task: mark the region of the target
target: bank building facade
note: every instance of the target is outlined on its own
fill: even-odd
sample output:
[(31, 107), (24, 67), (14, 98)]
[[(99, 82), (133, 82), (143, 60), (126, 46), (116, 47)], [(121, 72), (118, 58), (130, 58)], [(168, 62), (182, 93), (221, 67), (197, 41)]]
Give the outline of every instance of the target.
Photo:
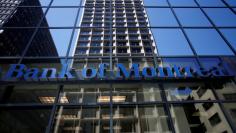
[(236, 0), (0, 0), (0, 133), (7, 133), (136, 133), (232, 133), (236, 132), (236, 8)]

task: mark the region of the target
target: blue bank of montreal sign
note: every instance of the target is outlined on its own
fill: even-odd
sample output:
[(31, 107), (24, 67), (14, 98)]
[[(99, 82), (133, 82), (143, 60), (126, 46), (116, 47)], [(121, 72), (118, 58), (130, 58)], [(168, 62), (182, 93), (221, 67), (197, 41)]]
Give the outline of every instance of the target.
[(10, 64), (8, 70), (1, 75), (1, 81), (29, 80), (32, 81), (48, 80), (52, 79), (53, 80), (57, 79), (78, 80), (130, 80), (153, 79), (175, 79), (198, 78), (205, 78), (224, 77), (233, 76), (230, 70), (226, 64), (222, 66), (218, 66), (212, 67), (208, 69), (202, 68), (194, 68), (189, 66), (181, 67), (174, 65), (171, 67), (156, 67), (158, 68), (148, 66), (140, 69), (139, 64), (132, 64), (130, 68), (127, 69), (124, 65), (120, 63), (116, 64), (116, 70), (112, 71), (109, 71), (109, 64), (105, 63), (101, 63), (97, 68), (84, 68), (80, 70), (73, 68), (67, 69), (70, 67), (66, 64), (62, 64), (60, 71), (55, 68), (29, 68), (23, 64)]

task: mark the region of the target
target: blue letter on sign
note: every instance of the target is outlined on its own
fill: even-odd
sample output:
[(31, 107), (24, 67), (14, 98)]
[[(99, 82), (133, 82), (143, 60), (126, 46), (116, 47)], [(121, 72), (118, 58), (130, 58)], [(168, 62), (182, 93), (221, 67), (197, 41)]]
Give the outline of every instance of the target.
[(136, 79), (140, 79), (141, 77), (139, 73), (139, 64), (132, 64), (132, 68), (131, 66), (130, 70), (127, 71), (124, 66), (123, 64), (119, 63), (118, 62), (117, 67), (119, 70), (117, 71), (116, 78), (122, 78), (121, 73), (126, 79), (130, 78), (131, 75), (134, 74), (134, 78)]
[(25, 65), (21, 64), (12, 64), (11, 63), (10, 68), (7, 73), (5, 79), (6, 80), (10, 80), (17, 79), (23, 76), (24, 72), (23, 74), (23, 71), (25, 67)]

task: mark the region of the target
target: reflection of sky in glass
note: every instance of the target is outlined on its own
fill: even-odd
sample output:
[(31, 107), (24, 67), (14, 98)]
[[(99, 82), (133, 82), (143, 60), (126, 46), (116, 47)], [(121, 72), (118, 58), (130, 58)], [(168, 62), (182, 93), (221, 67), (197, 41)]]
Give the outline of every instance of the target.
[(174, 17), (174, 16), (170, 9), (164, 8), (146, 8), (147, 13), (151, 26), (178, 26), (178, 24)]
[(232, 52), (224, 41), (216, 31), (212, 29), (188, 29), (186, 30), (188, 37), (189, 37), (192, 44), (196, 51), (199, 55), (230, 55), (234, 54)]
[(41, 6), (48, 6), (51, 1), (52, 0), (40, 0)]
[(236, 6), (236, 0), (226, 0), (225, 2), (229, 4), (231, 6)]
[(206, 12), (217, 26), (236, 26), (236, 15), (228, 9), (226, 8), (208, 8), (204, 9)]
[(220, 31), (222, 32), (224, 36), (230, 43), (234, 48), (236, 51), (236, 29), (221, 29)]
[(200, 9), (194, 8), (176, 8), (174, 9), (180, 21), (183, 26), (211, 26), (210, 22), (207, 19), (203, 13), (202, 13)]
[(50, 31), (52, 35), (53, 39), (57, 49), (59, 56), (66, 56), (66, 53), (68, 49), (70, 37), (71, 37), (72, 29), (50, 29)]
[[(197, 0), (197, 1), (200, 5), (201, 6), (225, 6), (222, 2), (221, 0)], [(226, 1), (227, 1), (228, 0), (226, 0)]]
[(168, 6), (168, 4), (166, 0), (143, 0), (144, 2), (144, 6)]
[(192, 55), (192, 52), (187, 42), (184, 37), (183, 33), (180, 30), (176, 29), (152, 29), (153, 37), (154, 35), (155, 40), (158, 50), (159, 54), (162, 55)]
[[(46, 16), (48, 23), (50, 27), (73, 27), (75, 22), (76, 14), (78, 10), (78, 8), (50, 8), (49, 11)], [(66, 55), (67, 49), (68, 51), (70, 36), (71, 38), (72, 29), (50, 29), (50, 31), (57, 49), (58, 51), (59, 56), (66, 56)], [(63, 1), (61, 4), (64, 3)], [(61, 3), (56, 3), (59, 4)], [(77, 34), (76, 32), (75, 34)], [(75, 43), (74, 41), (73, 43)]]
[(54, 0), (52, 6), (79, 6), (81, 0)]
[(193, 1), (195, 0), (169, 0), (171, 5), (174, 6), (197, 6), (195, 2)]

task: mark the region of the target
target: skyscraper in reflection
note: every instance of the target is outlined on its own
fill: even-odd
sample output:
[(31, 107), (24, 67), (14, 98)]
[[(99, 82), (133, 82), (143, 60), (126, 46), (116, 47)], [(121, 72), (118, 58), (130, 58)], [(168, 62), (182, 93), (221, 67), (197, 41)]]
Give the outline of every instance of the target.
[(41, 6), (39, 0), (0, 0), (1, 9), (0, 10), (0, 29), (1, 27), (0, 34), (0, 47), (1, 45), (0, 54), (2, 56), (21, 56), (29, 44), (31, 45), (28, 50), (27, 55), (30, 56), (58, 56), (58, 54), (54, 42), (50, 33), (48, 29), (41, 30), (39, 29), (32, 42), (33, 43), (29, 43), (29, 42), (36, 28), (34, 28), (41, 22), (40, 27), (41, 26), (47, 27), (48, 25), (47, 21), (44, 17), (42, 7), (20, 7), (23, 6)]

